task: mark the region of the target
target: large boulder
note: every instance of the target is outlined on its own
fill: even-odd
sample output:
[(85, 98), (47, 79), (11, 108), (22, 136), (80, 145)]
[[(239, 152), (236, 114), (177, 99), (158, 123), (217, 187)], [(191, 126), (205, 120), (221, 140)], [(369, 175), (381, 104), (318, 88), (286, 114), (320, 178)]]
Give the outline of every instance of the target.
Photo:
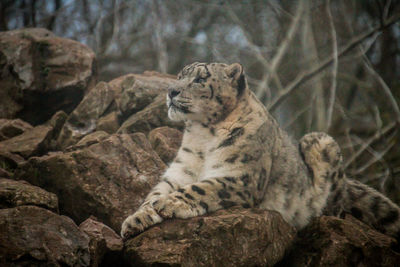
[(91, 261), (90, 266), (96, 267), (101, 265), (102, 266), (122, 266), (122, 258), (123, 242), (121, 237), (115, 233), (112, 229), (100, 222), (92, 218), (89, 218), (79, 225), (79, 229), (87, 235), (90, 239), (89, 243), (89, 247), (91, 256)]
[(335, 266), (339, 267), (344, 266), (387, 266), (399, 266), (400, 260), (400, 252), (393, 250), (396, 246), (396, 241), (392, 238), (376, 231), (368, 226), (348, 215), (345, 220), (335, 217), (324, 216), (314, 219), (314, 221), (299, 233), (298, 239), (290, 252), (278, 266)]
[(47, 121), (56, 111), (63, 110), (69, 114), (77, 106), (86, 91), (94, 85), (96, 78), (95, 55), (90, 48), (73, 40), (57, 37), (49, 31), (44, 29), (20, 29), (0, 33), (0, 118), (20, 118), (34, 125)]
[(88, 244), (89, 240), (87, 236), (81, 232), (74, 222), (70, 218), (58, 215), (45, 209), (33, 206), (23, 206), (19, 207), (6, 209), (0, 209), (0, 266), (89, 266), (90, 260), (90, 256)]
[(110, 82), (109, 85), (114, 89), (117, 108), (120, 115), (122, 124), (118, 131), (120, 133), (127, 133), (140, 132), (147, 133), (153, 129), (163, 126), (169, 126), (175, 128), (182, 128), (184, 124), (170, 121), (167, 116), (166, 97), (167, 90), (175, 85), (176, 81), (176, 76), (162, 74), (155, 72), (146, 72), (142, 74), (131, 74), (120, 77)]
[(221, 210), (209, 215), (183, 220), (176, 219), (167, 221), (155, 226), (125, 243), (125, 259), (133, 266), (272, 266), (280, 260), (295, 238), (295, 230), (284, 221), (279, 213), (263, 210), (234, 208), (229, 210)]
[(31, 185), (25, 181), (18, 181), (7, 179), (0, 179), (0, 208), (11, 208), (19, 206), (28, 205), (33, 205), (45, 208), (53, 211), (58, 213), (58, 199), (56, 195), (52, 193), (46, 191), (36, 186)]
[(60, 212), (69, 216), (78, 223), (85, 221), (91, 214), (107, 225), (111, 226), (115, 231), (119, 233), (122, 221), (139, 207), (145, 196), (158, 181), (166, 166), (152, 148), (143, 133), (130, 134), (113, 135), (108, 138), (84, 148), (64, 153), (58, 152), (40, 157), (33, 157), (16, 172), (14, 176), (28, 181), (33, 184), (56, 194), (59, 198)]
[(169, 87), (173, 86), (176, 81), (169, 75), (162, 75), (155, 73), (147, 73), (145, 74), (131, 74), (120, 77), (108, 83), (102, 82), (98, 84), (89, 92), (78, 106), (70, 115), (62, 130), (58, 140), (59, 148), (63, 150), (70, 146), (74, 145), (85, 136), (95, 131), (104, 131), (110, 134), (117, 133), (130, 133), (139, 132), (148, 133), (150, 130), (161, 126), (168, 125), (175, 127), (182, 127), (182, 123), (170, 122), (167, 117), (167, 110), (165, 102), (165, 95)]

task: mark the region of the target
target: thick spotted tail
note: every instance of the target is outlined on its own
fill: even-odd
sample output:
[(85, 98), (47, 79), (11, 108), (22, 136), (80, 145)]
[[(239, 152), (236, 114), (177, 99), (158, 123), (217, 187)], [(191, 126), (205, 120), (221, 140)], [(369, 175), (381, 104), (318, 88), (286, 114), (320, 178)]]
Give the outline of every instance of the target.
[(388, 198), (374, 189), (358, 181), (345, 178), (338, 189), (329, 197), (328, 204), (332, 207), (336, 214), (333, 215), (341, 216), (343, 212), (350, 214), (356, 218), (381, 232), (394, 237), (400, 242), (400, 208)]
[(324, 211), (325, 215), (343, 216), (346, 212), (381, 232), (394, 237), (400, 241), (400, 208), (389, 199), (374, 189), (358, 181), (346, 178), (343, 171), (342, 160), (342, 155), (338, 144), (328, 135), (324, 133), (311, 133), (304, 136), (300, 141), (300, 151), (306, 164), (312, 175), (314, 186), (320, 186), (326, 184), (330, 185), (329, 193)]

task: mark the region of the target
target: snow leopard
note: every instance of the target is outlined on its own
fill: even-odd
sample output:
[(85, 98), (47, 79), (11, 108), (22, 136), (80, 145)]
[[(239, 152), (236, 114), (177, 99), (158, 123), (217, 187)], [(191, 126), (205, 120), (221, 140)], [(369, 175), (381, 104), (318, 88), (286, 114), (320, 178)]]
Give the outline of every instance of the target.
[(347, 212), (371, 226), (387, 234), (398, 237), (400, 228), (399, 207), (377, 191), (359, 182), (347, 178), (343, 172), (342, 156), (339, 146), (329, 135), (322, 133), (312, 133), (305, 135), (297, 144), (279, 126), (277, 122), (249, 88), (243, 68), (239, 63), (230, 64), (216, 63), (195, 63), (187, 66), (178, 74), (176, 84), (168, 90), (167, 96), (168, 116), (172, 121), (184, 121), (185, 127), (182, 142), (175, 158), (157, 185), (153, 188), (137, 211), (125, 219), (121, 228), (121, 235), (126, 239), (136, 235), (153, 225), (171, 218), (190, 218), (234, 206), (238, 206), (278, 211), (287, 222), (299, 230), (307, 225), (312, 218), (325, 214), (338, 216)]

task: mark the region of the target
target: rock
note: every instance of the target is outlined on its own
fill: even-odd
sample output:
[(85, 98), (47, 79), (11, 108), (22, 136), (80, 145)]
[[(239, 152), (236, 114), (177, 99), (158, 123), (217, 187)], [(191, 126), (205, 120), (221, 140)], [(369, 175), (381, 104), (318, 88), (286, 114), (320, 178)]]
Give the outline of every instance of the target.
[(116, 132), (119, 128), (120, 127), (119, 120), (117, 112), (114, 111), (102, 117), (98, 120), (97, 129), (99, 131), (104, 131), (110, 134), (112, 134)]
[(7, 171), (12, 171), (18, 167), (19, 165), (24, 163), (25, 161), (25, 159), (18, 155), (5, 151), (0, 150), (0, 166)]
[(0, 142), (0, 150), (6, 151), (12, 153), (17, 154), (21, 156), (26, 159), (34, 155), (39, 155), (45, 153), (50, 142), (51, 136), (52, 127), (45, 125), (41, 125), (35, 127), (31, 130), (10, 139)]
[(13, 137), (21, 134), (33, 128), (30, 124), (23, 121), (19, 119), (12, 120), (4, 119), (0, 119), (0, 141), (2, 141)]
[(228, 210), (221, 210), (209, 215), (183, 220), (175, 219), (166, 221), (153, 227), (125, 243), (125, 253), (126, 261), (133, 266), (261, 266), (272, 266), (282, 258), (286, 250), (292, 243), (295, 237), (295, 230), (285, 222), (278, 212), (261, 210), (233, 208)]
[(132, 115), (122, 124), (117, 133), (132, 133), (137, 132), (148, 133), (152, 130), (158, 127), (164, 126), (168, 126), (174, 128), (183, 129), (183, 122), (174, 122), (169, 119), (167, 113), (166, 98), (164, 94), (161, 94), (156, 97), (154, 101), (142, 110)]
[(166, 163), (170, 163), (174, 159), (181, 144), (183, 134), (179, 130), (168, 127), (160, 127), (153, 130), (149, 133), (149, 140), (153, 148), (158, 154), (162, 160)]
[(142, 133), (129, 135), (125, 134), (111, 136), (97, 143), (79, 150), (65, 153), (60, 152), (38, 157), (30, 158), (28, 162), (20, 167), (14, 175), (18, 179), (22, 179), (56, 194), (59, 198), (60, 213), (67, 215), (79, 223), (92, 215), (113, 228), (116, 232), (120, 232), (121, 223), (127, 216), (137, 209), (150, 189), (157, 183), (166, 166), (159, 157), (152, 149), (150, 144)]
[(11, 208), (19, 206), (28, 205), (32, 205), (37, 206), (51, 210), (58, 213), (58, 199), (56, 195), (48, 192), (38, 187), (30, 185), (30, 184), (24, 181), (18, 181), (0, 178), (0, 208)]
[(53, 128), (48, 146), (46, 150), (49, 151), (55, 151), (59, 149), (58, 146), (57, 140), (60, 134), (62, 128), (68, 117), (68, 115), (63, 111), (57, 111), (52, 117), (52, 118), (45, 124), (50, 126)]
[(88, 243), (88, 238), (84, 235), (70, 218), (58, 215), (45, 209), (33, 206), (23, 206), (14, 208), (0, 210), (0, 266), (89, 266), (90, 258)]
[(156, 72), (146, 72), (146, 74), (141, 75), (137, 74), (133, 75), (126, 75), (120, 83), (121, 91), (121, 96), (119, 102), (119, 108), (121, 113), (125, 118), (132, 114), (141, 110), (151, 103), (152, 103), (155, 98), (156, 97), (161, 94), (165, 95), (169, 87), (173, 86), (175, 82), (176, 77), (169, 75), (161, 75)]
[(60, 135), (58, 139), (58, 144), (61, 149), (64, 149), (69, 146), (76, 144), (84, 136), (96, 130), (97, 124), (97, 120), (100, 118), (110, 105), (114, 98), (113, 91), (106, 82), (100, 82), (88, 93), (74, 111), (69, 116), (61, 131)]
[(90, 146), (90, 145), (98, 143), (107, 138), (110, 136), (109, 134), (103, 131), (96, 131), (92, 133), (87, 135), (80, 140), (77, 144), (67, 148), (66, 150), (69, 151), (77, 150), (86, 147)]
[(278, 266), (378, 266), (398, 266), (400, 259), (400, 253), (391, 249), (395, 246), (396, 241), (392, 238), (376, 231), (359, 221), (353, 218), (348, 217), (344, 220), (334, 217), (323, 216), (316, 219), (308, 226), (299, 233), (299, 237), (292, 250)]
[(81, 231), (85, 233), (90, 238), (89, 245), (90, 252), (91, 256), (91, 261), (90, 266), (99, 266), (100, 264), (103, 266), (115, 266), (117, 262), (121, 262), (123, 246), (123, 242), (120, 236), (115, 233), (112, 229), (102, 223), (95, 220), (91, 218), (89, 218), (82, 223), (79, 227)]
[(63, 110), (69, 114), (77, 106), (86, 91), (94, 85), (96, 78), (95, 55), (91, 49), (84, 45), (72, 40), (58, 37), (44, 29), (20, 29), (0, 33), (0, 74), (2, 78), (0, 82), (0, 117), (9, 119), (20, 118), (34, 125), (45, 123), (56, 111)]
[(7, 178), (11, 177), (12, 176), (11, 172), (8, 171), (0, 167), (0, 177)]
[(3, 151), (19, 155), (26, 159), (32, 156), (38, 155), (42, 155), (46, 153), (51, 150), (54, 145), (54, 140), (60, 131), (61, 127), (64, 123), (66, 116), (65, 112), (61, 111), (55, 114), (46, 124), (37, 126), (22, 134), (1, 142), (0, 143), (0, 150)]

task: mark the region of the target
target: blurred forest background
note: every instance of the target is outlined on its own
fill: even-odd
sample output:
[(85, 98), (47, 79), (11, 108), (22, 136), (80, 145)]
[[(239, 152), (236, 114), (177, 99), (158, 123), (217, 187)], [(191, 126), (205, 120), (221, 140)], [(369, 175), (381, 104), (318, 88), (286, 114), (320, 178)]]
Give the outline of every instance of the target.
[(41, 27), (49, 29), (59, 36), (73, 39), (85, 44), (96, 52), (100, 80), (107, 81), (127, 73), (139, 73), (145, 70), (156, 70), (164, 73), (177, 74), (182, 67), (195, 61), (204, 62), (240, 62), (246, 70), (250, 87), (264, 103), (284, 128), (296, 139), (311, 131), (324, 131), (334, 136), (340, 144), (345, 154), (344, 163), (348, 174), (375, 187), (400, 204), (400, 108), (400, 0), (264, 0), (225, 1), (187, 0), (128, 0), (0, 0), (0, 31), (28, 27)]

